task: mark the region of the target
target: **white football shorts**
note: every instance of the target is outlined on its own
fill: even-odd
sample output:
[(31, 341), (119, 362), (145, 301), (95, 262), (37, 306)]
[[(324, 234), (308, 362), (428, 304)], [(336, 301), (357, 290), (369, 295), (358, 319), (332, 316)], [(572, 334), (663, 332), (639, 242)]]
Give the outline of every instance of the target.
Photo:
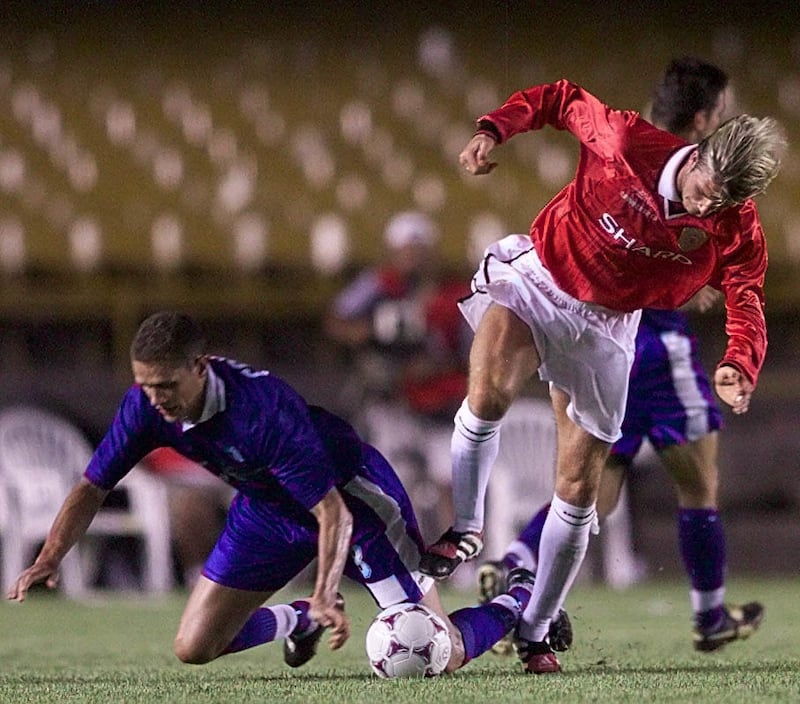
[(541, 262), (529, 237), (525, 235), (510, 235), (489, 246), (472, 282), (472, 294), (459, 303), (460, 310), (474, 330), (492, 302), (510, 309), (529, 326), (541, 361), (539, 377), (567, 393), (570, 399), (567, 412), (572, 421), (592, 435), (611, 444), (621, 437), (620, 427), (625, 413), (629, 376), (634, 357), (636, 337), (641, 311), (623, 313), (577, 300), (560, 289)]

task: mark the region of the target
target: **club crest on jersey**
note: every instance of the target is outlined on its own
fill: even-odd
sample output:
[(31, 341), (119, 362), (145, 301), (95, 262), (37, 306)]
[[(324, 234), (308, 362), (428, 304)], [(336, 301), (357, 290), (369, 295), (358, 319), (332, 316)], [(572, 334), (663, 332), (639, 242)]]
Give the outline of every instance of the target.
[(686, 252), (692, 251), (701, 247), (708, 240), (708, 234), (701, 229), (693, 227), (685, 227), (682, 230), (678, 240), (678, 244), (681, 251)]

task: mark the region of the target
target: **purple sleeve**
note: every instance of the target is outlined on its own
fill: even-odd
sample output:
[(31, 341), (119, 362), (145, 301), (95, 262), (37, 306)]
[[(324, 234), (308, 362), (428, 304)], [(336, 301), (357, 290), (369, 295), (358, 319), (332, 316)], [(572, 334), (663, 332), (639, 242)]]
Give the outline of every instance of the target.
[(133, 386), (128, 390), (119, 407), (113, 422), (95, 451), (84, 474), (85, 478), (94, 484), (105, 489), (111, 489), (126, 475), (131, 468), (153, 449), (159, 445), (156, 413), (145, 400), (144, 395), (138, 386)]
[(330, 463), (322, 463), (313, 465), (306, 464), (294, 467), (287, 471), (283, 469), (275, 473), (276, 477), (281, 485), (292, 497), (296, 501), (309, 511), (321, 501), (331, 489), (336, 486), (336, 479), (333, 471), (324, 471), (328, 468), (323, 465)]

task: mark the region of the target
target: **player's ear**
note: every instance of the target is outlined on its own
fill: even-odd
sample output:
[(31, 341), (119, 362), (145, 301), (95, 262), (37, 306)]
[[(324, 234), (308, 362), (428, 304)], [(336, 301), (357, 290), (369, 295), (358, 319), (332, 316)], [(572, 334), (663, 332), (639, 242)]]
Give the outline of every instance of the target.
[(208, 367), (208, 359), (207, 355), (199, 355), (195, 360), (194, 367), (200, 377), (204, 377), (207, 375)]
[(695, 113), (693, 121), (693, 132), (691, 141), (695, 142), (700, 140), (698, 138), (705, 135), (709, 121), (709, 112), (706, 110), (700, 110)]

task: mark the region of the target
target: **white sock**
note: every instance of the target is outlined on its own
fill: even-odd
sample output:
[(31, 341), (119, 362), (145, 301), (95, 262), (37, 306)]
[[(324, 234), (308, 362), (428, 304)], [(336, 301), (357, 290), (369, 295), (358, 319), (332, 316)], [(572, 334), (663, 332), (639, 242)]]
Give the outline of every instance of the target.
[(537, 642), (545, 640), (551, 620), (562, 606), (580, 568), (588, 546), (590, 530), (596, 514), (594, 503), (589, 507), (577, 507), (566, 503), (554, 495), (550, 509), (543, 527), (539, 551), (539, 561), (533, 594), (519, 625), (519, 634), (524, 639)]
[[(298, 617), (294, 608), (289, 604), (276, 604), (268, 607), (272, 612), (276, 620), (276, 631), (274, 640), (282, 640), (292, 634), (298, 622)], [(313, 622), (312, 623), (316, 629), (317, 624)]]
[(724, 605), (725, 595), (725, 585), (716, 590), (702, 592), (692, 588), (690, 591), (690, 599), (692, 607), (694, 613), (701, 613), (718, 607)]
[(452, 480), (455, 515), (454, 529), (459, 532), (470, 531), (479, 531), (483, 529), (486, 491), (491, 471), (499, 450), (499, 430), (502, 420), (490, 421), (479, 419), (470, 410), (466, 398), (454, 417), (454, 430), (451, 442)]

